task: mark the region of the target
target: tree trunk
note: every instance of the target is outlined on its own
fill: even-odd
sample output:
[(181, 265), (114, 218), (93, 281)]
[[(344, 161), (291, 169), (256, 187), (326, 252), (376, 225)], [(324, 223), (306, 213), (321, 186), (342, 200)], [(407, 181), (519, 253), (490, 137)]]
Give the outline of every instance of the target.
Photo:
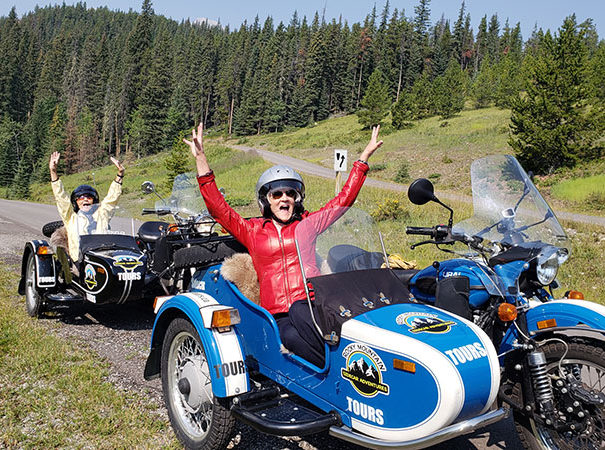
[(234, 97), (232, 97), (232, 99), (229, 113), (228, 126), (228, 133), (231, 138), (232, 130), (232, 121), (233, 117), (234, 101)]

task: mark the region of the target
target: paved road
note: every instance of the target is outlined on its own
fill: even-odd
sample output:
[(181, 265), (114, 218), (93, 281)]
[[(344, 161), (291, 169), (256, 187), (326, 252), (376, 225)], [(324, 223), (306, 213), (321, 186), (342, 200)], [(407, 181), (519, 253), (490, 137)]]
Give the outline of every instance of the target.
[[(328, 168), (310, 162), (273, 152), (241, 145), (231, 145), (232, 148), (249, 153), (259, 155), (264, 159), (275, 164), (283, 164), (288, 165), (301, 172), (320, 177), (334, 179), (334, 171)], [(583, 214), (563, 212), (556, 212), (558, 219), (573, 221), (582, 223), (599, 225), (605, 228), (605, 217), (593, 216)], [(365, 183), (365, 185), (403, 193), (407, 192), (408, 186), (392, 182), (368, 178)], [(441, 200), (453, 200), (471, 203), (473, 199), (469, 196), (450, 192), (437, 192), (438, 195)]]

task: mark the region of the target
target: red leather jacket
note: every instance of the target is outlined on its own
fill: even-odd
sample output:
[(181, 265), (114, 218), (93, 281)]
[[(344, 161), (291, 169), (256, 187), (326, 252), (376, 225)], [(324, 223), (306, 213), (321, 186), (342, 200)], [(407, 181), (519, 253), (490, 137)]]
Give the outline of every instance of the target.
[[(216, 187), (214, 173), (198, 177), (199, 187), (209, 212), (221, 225), (248, 249), (259, 279), (261, 305), (272, 314), (288, 312), (290, 305), (295, 301), (306, 297), (304, 285), (294, 239), (296, 228), (300, 221), (295, 221), (281, 228), (280, 233), (271, 219), (261, 218), (244, 219), (228, 205)], [(341, 192), (318, 211), (311, 213), (305, 211), (302, 215), (302, 220), (329, 209), (352, 206), (365, 180), (369, 166), (358, 161), (353, 164), (351, 172)], [(322, 225), (324, 229), (338, 217), (332, 217), (329, 222)]]

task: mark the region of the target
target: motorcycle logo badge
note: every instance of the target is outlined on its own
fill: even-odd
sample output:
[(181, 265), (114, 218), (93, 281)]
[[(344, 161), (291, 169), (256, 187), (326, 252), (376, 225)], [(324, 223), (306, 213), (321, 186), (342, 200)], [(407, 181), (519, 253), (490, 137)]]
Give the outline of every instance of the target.
[(418, 313), (410, 312), (408, 313), (400, 314), (396, 319), (396, 323), (399, 325), (405, 325), (409, 327), (409, 331), (414, 334), (423, 332), (430, 333), (448, 333), (453, 325), (457, 325), (455, 321), (441, 319), (436, 314), (426, 313)]
[(96, 275), (96, 271), (95, 270), (91, 264), (87, 264), (85, 267), (85, 283), (90, 290), (94, 289), (97, 285)]
[(369, 347), (360, 343), (351, 343), (344, 348), (342, 355), (346, 361), (346, 368), (341, 368), (341, 377), (350, 382), (354, 389), (360, 394), (365, 397), (374, 397), (379, 393), (389, 396), (389, 385), (382, 383), (382, 372), (386, 372), (386, 367), (378, 354)]
[(125, 270), (132, 270), (144, 264), (138, 258), (128, 255), (119, 255), (114, 258), (113, 265), (123, 268)]

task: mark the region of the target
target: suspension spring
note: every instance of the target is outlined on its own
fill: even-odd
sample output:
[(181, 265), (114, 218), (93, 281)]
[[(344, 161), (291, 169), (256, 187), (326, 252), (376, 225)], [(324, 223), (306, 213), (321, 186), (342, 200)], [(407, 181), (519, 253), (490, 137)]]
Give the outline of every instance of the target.
[(534, 389), (534, 394), (542, 409), (548, 410), (552, 410), (554, 397), (552, 387), (547, 373), (546, 364), (546, 359), (545, 354), (541, 351), (534, 351), (528, 354), (528, 362)]

